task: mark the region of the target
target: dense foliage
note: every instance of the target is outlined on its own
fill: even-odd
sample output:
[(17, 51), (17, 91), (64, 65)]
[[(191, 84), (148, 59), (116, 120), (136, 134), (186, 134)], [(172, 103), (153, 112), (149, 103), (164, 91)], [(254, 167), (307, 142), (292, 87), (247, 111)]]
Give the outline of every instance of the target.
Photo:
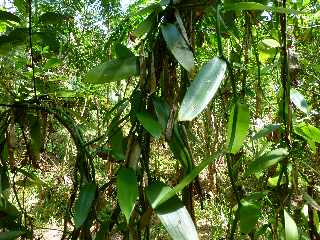
[(222, 1), (208, 0), (135, 0), (126, 8), (125, 1), (113, 0), (37, 0), (3, 0), (0, 10), (0, 239), (191, 239), (284, 239), (288, 240), (309, 239), (320, 239), (320, 144), (320, 61), (318, 57), (320, 37), (320, 3), (316, 0), (265, 0), (249, 1), (227, 0)]

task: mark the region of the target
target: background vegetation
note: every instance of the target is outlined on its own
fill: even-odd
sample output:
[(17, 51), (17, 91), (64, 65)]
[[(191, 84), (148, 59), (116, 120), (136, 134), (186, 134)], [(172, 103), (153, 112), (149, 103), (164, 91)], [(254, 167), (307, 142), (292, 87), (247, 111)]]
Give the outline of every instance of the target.
[(320, 181), (320, 78), (319, 44), (320, 40), (320, 3), (316, 0), (258, 0), (254, 2), (231, 0), (164, 0), (160, 1), (136, 0), (127, 8), (118, 0), (56, 0), (3, 0), (0, 10), (0, 239), (253, 239), (320, 239)]

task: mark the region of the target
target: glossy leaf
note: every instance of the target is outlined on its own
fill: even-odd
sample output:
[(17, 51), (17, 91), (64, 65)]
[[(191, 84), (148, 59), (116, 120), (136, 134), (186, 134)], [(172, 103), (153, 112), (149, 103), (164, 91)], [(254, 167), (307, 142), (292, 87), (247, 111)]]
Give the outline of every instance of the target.
[(265, 137), (276, 130), (282, 125), (279, 124), (271, 124), (267, 125), (252, 137), (253, 140), (256, 140), (260, 138)]
[(61, 14), (57, 12), (47, 12), (43, 14), (39, 17), (40, 22), (44, 23), (45, 24), (61, 24), (63, 22), (64, 18), (65, 17)]
[(258, 205), (251, 202), (246, 201), (242, 200), (241, 203), (240, 210), (239, 208), (240, 227), (240, 231), (245, 234), (247, 234), (251, 232), (254, 228), (258, 221), (260, 213), (260, 210)]
[(130, 217), (135, 205), (135, 203), (138, 197), (138, 184), (136, 175), (133, 169), (129, 168), (122, 168), (118, 171), (117, 180), (117, 194), (119, 203), (121, 210), (125, 216), (128, 223), (129, 223)]
[(280, 161), (284, 158), (289, 154), (287, 150), (288, 149), (280, 148), (275, 150), (274, 150), (264, 154), (256, 159), (255, 161), (250, 164), (249, 165), (247, 170), (245, 174), (247, 175), (251, 175), (249, 174), (260, 172), (272, 166)]
[(190, 121), (200, 114), (215, 95), (224, 77), (226, 69), (226, 62), (220, 58), (216, 57), (204, 65), (188, 89), (183, 99), (178, 115), (178, 121)]
[(76, 202), (75, 207), (75, 212), (74, 219), (75, 227), (78, 228), (84, 223), (90, 211), (94, 198), (95, 198), (96, 188), (95, 184), (91, 183), (88, 183), (81, 186), (80, 189), (79, 197)]
[(249, 107), (245, 104), (243, 104), (238, 101), (239, 102), (236, 102), (232, 108), (229, 118), (228, 125), (228, 138), (227, 136), (228, 150), (229, 152), (234, 154), (238, 152), (242, 146), (243, 143), (248, 133), (248, 130), (250, 122)]
[(295, 89), (291, 89), (290, 92), (290, 98), (291, 100), (297, 108), (306, 114), (308, 114), (308, 105), (304, 97), (300, 92)]
[[(185, 240), (195, 240), (199, 239), (196, 229), (192, 220), (187, 210), (177, 196), (175, 196), (154, 209), (161, 222), (164, 226), (172, 239)], [(156, 182), (147, 187), (146, 191), (146, 195), (149, 202), (152, 206), (156, 206), (157, 199), (159, 199), (159, 195), (162, 195), (169, 191), (173, 191), (168, 186), (160, 182)]]
[(170, 111), (170, 107), (167, 102), (158, 97), (153, 97), (153, 105), (159, 122), (163, 129), (165, 129), (166, 128), (169, 117)]
[(21, 22), (21, 19), (15, 15), (9, 12), (2, 10), (0, 10), (0, 21), (13, 21), (19, 23)]
[(285, 239), (288, 240), (297, 240), (299, 239), (299, 235), (297, 227), (295, 222), (287, 212), (288, 211), (284, 210), (285, 229)]
[(303, 122), (303, 123), (298, 124), (294, 129), (296, 134), (300, 135), (301, 136), (307, 140), (307, 141), (311, 141), (315, 142), (320, 143), (320, 129), (316, 127), (309, 124)]
[(304, 192), (303, 195), (304, 198), (309, 205), (315, 209), (319, 211), (320, 211), (320, 206), (308, 193)]
[[(174, 122), (171, 131), (172, 131), (172, 135), (170, 139), (167, 139), (171, 150), (177, 160), (179, 160), (184, 169), (185, 172), (189, 172), (192, 168), (192, 163), (191, 156), (181, 135), (179, 130), (179, 126), (175, 123)], [(170, 113), (170, 107), (165, 101), (160, 98), (154, 97), (153, 102), (157, 117), (159, 122), (162, 127), (162, 128), (167, 130), (167, 125)]]
[(154, 12), (153, 12), (139, 25), (134, 30), (132, 34), (136, 37), (139, 38), (143, 37), (143, 36), (149, 32), (156, 23), (157, 17), (157, 11), (156, 11)]
[(161, 25), (161, 31), (168, 48), (174, 56), (179, 63), (189, 72), (193, 70), (194, 66), (194, 57), (192, 52), (186, 41), (175, 24), (168, 23), (166, 24)]
[(111, 142), (112, 148), (111, 152), (114, 157), (118, 160), (124, 160), (125, 158), (125, 151), (123, 146), (124, 140), (123, 134), (121, 128), (117, 127), (114, 130), (114, 131), (111, 138)]
[(270, 11), (279, 13), (292, 14), (297, 14), (298, 12), (293, 10), (281, 7), (279, 7), (267, 6), (257, 2), (238, 2), (234, 3), (225, 3), (224, 6), (224, 10), (227, 11), (238, 11), (242, 10), (257, 11)]
[(162, 128), (159, 122), (156, 121), (149, 113), (145, 112), (139, 112), (141, 113), (137, 113), (136, 115), (139, 121), (148, 132), (155, 138), (160, 138), (163, 129)]
[(16, 230), (16, 231), (0, 232), (0, 240), (12, 240), (16, 239), (20, 236), (26, 233), (23, 231)]
[(149, 192), (150, 198), (152, 203), (152, 207), (155, 208), (164, 203), (171, 198), (180, 192), (194, 180), (204, 168), (205, 168), (220, 156), (220, 152), (216, 154), (205, 159), (196, 167), (192, 169), (190, 173), (185, 176), (173, 189), (167, 186), (159, 184), (163, 187), (157, 186), (153, 188), (159, 191), (157, 192)]
[(6, 190), (10, 187), (10, 184), (8, 174), (7, 168), (4, 166), (0, 166), (0, 194)]
[(122, 44), (116, 44), (115, 49), (116, 54), (119, 60), (120, 59), (124, 59), (132, 57), (134, 57), (134, 55), (132, 51), (124, 45)]
[(135, 76), (139, 74), (139, 69), (138, 58), (136, 57), (131, 57), (129, 58), (112, 60), (104, 63), (94, 68), (87, 73), (85, 81), (88, 83), (97, 84), (107, 83), (115, 81), (126, 79), (131, 76)]
[(276, 48), (280, 47), (280, 46), (279, 42), (273, 39), (265, 39), (261, 41), (263, 42), (262, 43), (266, 45), (268, 47), (272, 48)]

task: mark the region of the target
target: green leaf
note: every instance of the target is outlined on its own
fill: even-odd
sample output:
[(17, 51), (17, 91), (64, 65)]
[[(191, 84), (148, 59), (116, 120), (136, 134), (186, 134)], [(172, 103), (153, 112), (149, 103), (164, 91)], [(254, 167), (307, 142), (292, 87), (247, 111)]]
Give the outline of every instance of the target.
[(10, 187), (10, 184), (8, 174), (7, 168), (4, 166), (0, 166), (0, 194)]
[(234, 3), (225, 3), (224, 6), (224, 10), (227, 11), (238, 11), (242, 10), (257, 11), (268, 11), (280, 13), (291, 14), (298, 14), (298, 12), (293, 10), (281, 7), (279, 7), (267, 6), (257, 2), (238, 2)]
[(27, 14), (28, 4), (26, 0), (14, 0), (13, 2), (18, 11), (22, 14)]
[(134, 76), (139, 75), (139, 69), (138, 58), (136, 57), (131, 57), (129, 58), (112, 60), (104, 63), (94, 68), (87, 73), (86, 77), (85, 82), (95, 84), (110, 83), (108, 82), (118, 81), (129, 78), (130, 76)]
[(308, 193), (304, 192), (303, 195), (304, 198), (308, 204), (316, 210), (320, 211), (320, 206)]
[(96, 185), (93, 183), (89, 183), (82, 185), (80, 188), (80, 193), (75, 205), (75, 212), (74, 219), (75, 227), (78, 228), (84, 223), (90, 211), (93, 201), (95, 197), (96, 189)]
[(288, 149), (280, 148), (275, 150), (274, 150), (262, 155), (248, 166), (248, 168), (245, 174), (247, 176), (253, 173), (261, 172), (262, 171), (272, 166), (280, 161), (284, 158), (289, 154), (287, 150)]
[(191, 84), (186, 93), (182, 102), (178, 115), (178, 121), (190, 121), (200, 114), (207, 105), (215, 95), (224, 77), (226, 69), (226, 62), (220, 58), (216, 57), (205, 64), (197, 75), (195, 79)]
[(159, 122), (162, 128), (165, 129), (167, 125), (168, 120), (170, 112), (170, 107), (167, 102), (162, 99), (158, 97), (153, 97), (152, 99), (154, 108)]
[(227, 136), (228, 150), (229, 152), (234, 154), (238, 152), (242, 146), (243, 143), (248, 133), (248, 130), (250, 122), (249, 108), (246, 104), (242, 104), (240, 101), (236, 102), (232, 108), (228, 123), (228, 138)]
[(24, 231), (20, 231), (18, 230), (16, 231), (0, 232), (0, 240), (11, 240), (16, 239), (20, 236), (26, 233)]
[(298, 230), (295, 222), (287, 212), (288, 211), (284, 210), (285, 229), (285, 239), (288, 240), (298, 240), (299, 238)]
[(117, 43), (119, 44), (116, 44), (115, 49), (116, 54), (119, 60), (120, 59), (124, 59), (128, 58), (133, 57), (135, 56), (131, 50), (124, 45), (122, 44)]
[(152, 192), (154, 191), (149, 192), (150, 199), (152, 204), (151, 204), (153, 208), (157, 208), (160, 205), (164, 203), (171, 198), (181, 191), (188, 185), (198, 176), (200, 172), (220, 156), (220, 152), (216, 154), (205, 159), (196, 167), (188, 174), (172, 189), (170, 188), (165, 185), (159, 184), (163, 187), (157, 186), (156, 186), (152, 188), (151, 189), (158, 192)]
[(160, 138), (162, 131), (163, 130), (159, 122), (156, 121), (149, 113), (145, 112), (140, 112), (142, 113), (136, 113), (136, 115), (139, 121), (148, 132), (155, 138)]
[(116, 127), (113, 134), (112, 133), (111, 142), (112, 148), (111, 152), (114, 157), (118, 160), (124, 160), (125, 158), (125, 152), (123, 147), (124, 139), (123, 134), (121, 128), (117, 127)]
[(168, 48), (174, 56), (179, 63), (189, 72), (193, 70), (194, 66), (194, 58), (193, 54), (184, 38), (175, 24), (168, 23), (166, 24), (161, 25), (161, 31)]
[(40, 22), (44, 23), (45, 24), (61, 24), (63, 22), (64, 18), (64, 17), (61, 13), (55, 12), (47, 12), (43, 14), (39, 17)]
[(241, 201), (241, 205), (239, 210), (240, 226), (240, 231), (245, 234), (247, 234), (251, 232), (257, 223), (259, 218), (260, 212), (259, 206), (258, 205), (248, 201), (242, 200)]
[[(173, 154), (176, 159), (180, 162), (183, 167), (185, 172), (189, 172), (192, 168), (192, 161), (191, 156), (187, 148), (186, 144), (181, 135), (181, 132), (178, 125), (175, 123), (173, 123), (172, 134), (171, 139), (168, 139), (168, 143)], [(160, 98), (154, 97), (153, 102), (157, 117), (159, 122), (163, 129), (167, 129), (167, 123), (169, 118), (170, 112), (170, 107), (165, 101)]]
[[(164, 226), (172, 239), (183, 240), (195, 240), (199, 239), (196, 229), (192, 220), (187, 210), (176, 195), (170, 199), (156, 208), (155, 207), (155, 211), (161, 222)], [(173, 191), (168, 186), (160, 182), (155, 182), (146, 188), (146, 195), (149, 202), (151, 206), (157, 205), (157, 199), (162, 198), (157, 195), (162, 195), (169, 191)]]
[(263, 42), (262, 43), (266, 45), (267, 47), (272, 48), (276, 48), (280, 47), (280, 46), (279, 42), (273, 39), (265, 39), (261, 41)]
[(157, 17), (158, 10), (157, 12), (157, 10), (153, 12), (140, 24), (138, 26), (132, 33), (135, 37), (140, 38), (142, 37), (149, 32), (156, 23)]
[(296, 134), (300, 135), (301, 136), (307, 140), (307, 141), (311, 141), (315, 142), (320, 143), (320, 129), (313, 126), (309, 124), (302, 122), (304, 123), (301, 123), (294, 128)]
[(52, 68), (57, 66), (63, 63), (62, 62), (60, 59), (56, 58), (51, 58), (49, 59), (48, 59), (44, 66), (44, 67), (48, 68)]
[(125, 216), (128, 223), (129, 223), (130, 217), (132, 212), (134, 208), (134, 206), (138, 196), (138, 184), (136, 175), (133, 169), (129, 168), (122, 168), (118, 171), (117, 180), (117, 194), (119, 203), (121, 210)]
[(256, 140), (260, 138), (264, 137), (268, 135), (279, 128), (282, 125), (278, 124), (270, 124), (268, 125), (267, 125), (252, 137), (253, 140)]
[(19, 23), (21, 22), (21, 19), (15, 15), (11, 13), (6, 11), (0, 10), (0, 22), (3, 21), (13, 21)]
[(308, 114), (308, 105), (304, 97), (300, 92), (295, 89), (290, 89), (290, 98), (291, 100), (297, 108), (306, 114)]

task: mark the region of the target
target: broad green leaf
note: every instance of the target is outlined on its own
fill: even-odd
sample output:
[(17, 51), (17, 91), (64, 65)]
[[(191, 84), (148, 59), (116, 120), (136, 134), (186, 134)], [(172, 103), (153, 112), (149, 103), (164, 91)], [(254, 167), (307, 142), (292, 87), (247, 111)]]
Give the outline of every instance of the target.
[(168, 120), (170, 112), (170, 107), (167, 102), (158, 97), (153, 97), (153, 100), (152, 98), (154, 108), (159, 122), (162, 128), (165, 129), (167, 125)]
[(135, 76), (139, 74), (139, 69), (138, 58), (136, 57), (132, 57), (124, 59), (119, 59), (108, 61), (94, 68), (87, 73), (85, 81), (88, 83), (97, 84), (107, 83), (121, 80), (126, 79), (131, 76)]
[(122, 168), (118, 171), (117, 180), (117, 194), (119, 203), (121, 210), (125, 216), (128, 223), (129, 223), (130, 217), (135, 205), (135, 203), (138, 197), (138, 184), (136, 175), (133, 169), (129, 168)]
[(75, 204), (75, 212), (74, 219), (75, 227), (78, 228), (84, 223), (90, 211), (96, 192), (96, 185), (93, 183), (89, 183), (82, 185), (80, 188), (79, 198), (77, 200)]
[(270, 124), (268, 125), (267, 125), (252, 137), (253, 140), (256, 140), (260, 138), (264, 137), (268, 135), (279, 128), (282, 125), (278, 124)]
[(142, 37), (149, 32), (156, 23), (157, 17), (157, 11), (154, 12), (152, 12), (137, 28), (136, 27), (132, 33), (135, 37), (140, 38)]
[[(272, 187), (276, 187), (278, 184), (279, 179), (279, 175), (277, 176), (268, 178), (268, 186)], [(285, 183), (285, 179), (283, 176), (282, 179), (280, 181), (280, 185), (286, 184)]]
[(25, 15), (27, 14), (28, 4), (27, 0), (14, 0), (13, 3), (15, 7), (16, 7), (19, 12), (20, 13)]
[(220, 156), (220, 152), (216, 154), (205, 159), (196, 167), (192, 169), (192, 171), (188, 174), (172, 189), (166, 186), (165, 185), (161, 187), (159, 186), (154, 187), (154, 189), (158, 190), (160, 192), (151, 192), (149, 193), (153, 208), (157, 208), (160, 205), (164, 203), (169, 199), (176, 195), (176, 194), (180, 192), (188, 185), (198, 176), (200, 172)]
[[(18, 218), (21, 214), (15, 206), (7, 200), (3, 198), (0, 198), (0, 211), (3, 215), (1, 216), (6, 216), (7, 219), (14, 220)], [(0, 223), (0, 227), (2, 227), (1, 224), (1, 220)]]
[(319, 211), (320, 211), (320, 206), (308, 193), (304, 192), (303, 195), (304, 198), (309, 205), (315, 209)]
[(16, 230), (16, 231), (0, 232), (0, 240), (12, 240), (16, 239), (20, 236), (26, 233), (23, 231)]
[(20, 18), (15, 15), (11, 13), (6, 11), (0, 10), (0, 22), (3, 21), (13, 21), (19, 23), (21, 22)]
[(174, 56), (179, 63), (189, 72), (193, 70), (194, 68), (194, 58), (193, 54), (188, 45), (177, 26), (174, 24), (169, 23), (161, 25), (161, 31), (168, 48)]
[(248, 132), (250, 121), (249, 109), (247, 105), (245, 104), (240, 103), (240, 101), (237, 101), (232, 108), (229, 118), (228, 125), (228, 138), (227, 136), (228, 150), (229, 152), (234, 154), (238, 152), (242, 146), (243, 143), (248, 133)]
[[(185, 172), (190, 172), (188, 171), (192, 169), (192, 164), (191, 155), (190, 155), (181, 135), (179, 130), (179, 126), (175, 123), (173, 123), (172, 135), (171, 139), (168, 140), (168, 143), (172, 152), (173, 153), (175, 158), (180, 162), (183, 167)], [(163, 129), (166, 129), (170, 113), (170, 107), (165, 101), (160, 98), (154, 97), (153, 102), (157, 117), (159, 122)]]
[(10, 187), (10, 184), (8, 174), (7, 168), (4, 166), (0, 166), (0, 194)]
[(163, 203), (165, 202), (161, 200), (163, 199), (169, 194), (171, 195), (173, 190), (168, 186), (158, 181), (153, 183), (146, 188), (146, 195), (150, 204), (154, 210), (156, 208)]
[(250, 164), (249, 165), (245, 175), (251, 175), (249, 174), (260, 172), (272, 166), (280, 161), (284, 158), (289, 154), (287, 150), (288, 149), (280, 148), (275, 150), (274, 150), (264, 154), (256, 159), (255, 161)]
[(145, 112), (139, 112), (141, 113), (136, 113), (136, 115), (139, 121), (148, 132), (155, 138), (160, 138), (162, 131), (163, 130), (159, 122), (156, 121), (149, 113)]
[(220, 58), (216, 57), (205, 64), (197, 75), (195, 79), (191, 84), (186, 93), (182, 102), (178, 115), (178, 121), (190, 121), (203, 111), (203, 110), (215, 95), (224, 77), (226, 69), (226, 62)]
[(64, 18), (64, 17), (61, 13), (55, 12), (47, 12), (43, 14), (39, 17), (40, 22), (44, 23), (45, 24), (61, 24), (63, 22)]
[(111, 137), (111, 142), (112, 148), (111, 152), (114, 157), (118, 160), (124, 160), (125, 158), (125, 151), (123, 147), (124, 139), (123, 134), (121, 128), (117, 127), (116, 127)]
[(320, 143), (320, 129), (313, 126), (309, 124), (303, 122), (303, 123), (298, 124), (294, 129), (296, 134), (300, 135), (301, 136), (307, 140), (307, 141), (311, 141), (315, 142)]
[(119, 44), (116, 44), (115, 49), (116, 54), (118, 59), (124, 59), (128, 58), (133, 57), (135, 56), (131, 50), (124, 45), (122, 44), (117, 43)]
[(297, 108), (306, 114), (308, 114), (308, 105), (304, 97), (300, 92), (295, 89), (291, 89), (290, 92), (290, 98), (291, 100)]
[(52, 68), (57, 66), (63, 63), (62, 62), (60, 59), (56, 58), (51, 58), (49, 59), (48, 59), (44, 66), (47, 68)]
[(287, 212), (288, 211), (284, 210), (285, 229), (285, 239), (288, 240), (297, 240), (299, 239), (299, 235), (297, 227), (295, 222)]
[(107, 239), (107, 238), (109, 231), (110, 223), (107, 219), (107, 221), (100, 223), (100, 227), (98, 232), (97, 232), (95, 237), (94, 240), (103, 240)]
[(263, 42), (262, 43), (266, 45), (268, 47), (272, 48), (276, 48), (280, 47), (280, 46), (279, 42), (273, 39), (265, 39), (261, 41)]
[(258, 205), (251, 202), (245, 201), (246, 200), (241, 200), (241, 205), (239, 210), (240, 226), (240, 231), (245, 234), (247, 234), (251, 232), (257, 223), (259, 218), (260, 212), (259, 206)]
[[(164, 226), (172, 239), (176, 240), (195, 240), (199, 239), (196, 229), (192, 220), (187, 210), (177, 196), (175, 196), (170, 199), (156, 208), (155, 207), (155, 211), (161, 222)], [(146, 195), (149, 202), (151, 206), (158, 205), (154, 202), (159, 199), (158, 195), (162, 195), (171, 190), (168, 186), (160, 182), (156, 182), (147, 187), (146, 191)]]
[(280, 13), (291, 14), (297, 14), (298, 12), (293, 10), (281, 7), (279, 7), (267, 6), (257, 2), (237, 2), (233, 3), (225, 3), (224, 6), (224, 10), (227, 11), (238, 11), (242, 10), (257, 11), (268, 11)]

